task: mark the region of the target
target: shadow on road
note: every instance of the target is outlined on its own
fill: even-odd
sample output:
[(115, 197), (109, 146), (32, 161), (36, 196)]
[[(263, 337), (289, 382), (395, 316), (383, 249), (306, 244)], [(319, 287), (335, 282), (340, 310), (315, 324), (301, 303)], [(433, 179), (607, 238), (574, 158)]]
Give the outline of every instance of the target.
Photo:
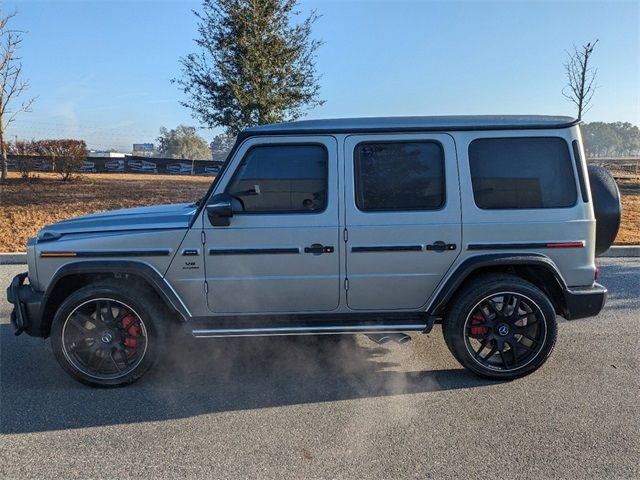
[(44, 348), (42, 340), (13, 336), (10, 325), (1, 325), (1, 353), (0, 432), (17, 433), (68, 429), (183, 418), (210, 413), (310, 403), (437, 391), (491, 385), (489, 381), (479, 379), (461, 370), (401, 372), (390, 370), (397, 365), (382, 360), (388, 349), (376, 345), (364, 346), (357, 343), (355, 337), (320, 338), (259, 338), (198, 341), (185, 338), (176, 342), (168, 356), (136, 384), (120, 389), (94, 389), (81, 385), (64, 374), (55, 361), (49, 348)]

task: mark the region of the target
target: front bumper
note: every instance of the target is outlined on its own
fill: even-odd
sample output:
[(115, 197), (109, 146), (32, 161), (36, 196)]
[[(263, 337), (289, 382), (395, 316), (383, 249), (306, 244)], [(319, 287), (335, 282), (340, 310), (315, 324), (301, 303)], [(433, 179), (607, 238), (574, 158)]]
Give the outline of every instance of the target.
[(601, 311), (605, 304), (608, 292), (605, 287), (597, 283), (590, 287), (583, 287), (564, 290), (565, 308), (563, 315), (567, 320), (571, 320), (595, 316)]
[(42, 329), (41, 314), (41, 306), (43, 293), (34, 290), (31, 285), (24, 285), (24, 282), (27, 277), (27, 272), (15, 276), (7, 290), (7, 301), (15, 306), (11, 314), (11, 322), (14, 326), (15, 330), (15, 335), (25, 332), (33, 336), (44, 336)]

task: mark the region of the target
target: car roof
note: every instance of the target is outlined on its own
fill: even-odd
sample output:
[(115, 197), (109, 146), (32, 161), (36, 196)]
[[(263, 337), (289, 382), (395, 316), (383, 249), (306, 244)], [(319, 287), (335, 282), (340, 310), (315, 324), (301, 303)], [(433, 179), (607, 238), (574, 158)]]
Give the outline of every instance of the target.
[(256, 135), (333, 133), (406, 132), (431, 131), (490, 130), (548, 129), (567, 128), (580, 122), (572, 117), (562, 116), (528, 115), (466, 115), (464, 116), (422, 116), (400, 117), (371, 117), (306, 120), (263, 125), (244, 129), (239, 136), (244, 138)]

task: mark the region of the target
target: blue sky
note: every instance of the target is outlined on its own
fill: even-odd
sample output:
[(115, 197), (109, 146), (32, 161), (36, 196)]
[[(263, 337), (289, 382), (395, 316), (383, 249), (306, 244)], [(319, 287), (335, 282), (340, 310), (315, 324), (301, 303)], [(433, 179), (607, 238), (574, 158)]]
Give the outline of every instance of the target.
[[(640, 125), (640, 2), (482, 1), (336, 1), (304, 0), (300, 2), (302, 13), (314, 8), (322, 15), (313, 32), (326, 42), (318, 52), (317, 67), (322, 74), (321, 95), (327, 104), (308, 113), (307, 118), (393, 115), (485, 114), (575, 114), (574, 107), (560, 95), (565, 82), (563, 63), (571, 46), (600, 38), (593, 60), (598, 69), (598, 89), (585, 121), (628, 121)], [(31, 113), (24, 114), (8, 129), (8, 138), (84, 138), (91, 148), (131, 150), (131, 143), (155, 141), (160, 126), (173, 127), (181, 123), (198, 126), (188, 110), (178, 104), (182, 94), (169, 80), (179, 73), (179, 57), (194, 50), (196, 20), (191, 10), (200, 6), (198, 1), (179, 0), (137, 1), (79, 0), (65, 1), (0, 1), (3, 11), (18, 10), (13, 26), (27, 31), (22, 52), (24, 71), (31, 84), (30, 94), (38, 97)], [(201, 133), (209, 139), (215, 132), (202, 129)]]

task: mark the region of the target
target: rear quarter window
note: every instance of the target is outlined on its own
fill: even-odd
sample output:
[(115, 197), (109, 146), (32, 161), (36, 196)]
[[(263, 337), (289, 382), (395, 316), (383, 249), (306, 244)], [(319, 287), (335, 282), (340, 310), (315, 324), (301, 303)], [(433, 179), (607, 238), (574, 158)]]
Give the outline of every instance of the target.
[(564, 139), (557, 137), (522, 137), (518, 138), (485, 138), (472, 141), (469, 146), (469, 160), (475, 204), (482, 209), (518, 209), (567, 208), (576, 204), (577, 194), (575, 178), (568, 144)]

